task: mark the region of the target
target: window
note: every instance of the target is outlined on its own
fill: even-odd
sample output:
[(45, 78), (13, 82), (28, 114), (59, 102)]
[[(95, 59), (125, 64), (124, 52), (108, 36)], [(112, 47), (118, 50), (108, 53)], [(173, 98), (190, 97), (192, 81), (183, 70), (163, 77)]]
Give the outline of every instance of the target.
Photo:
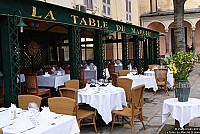
[(126, 0), (126, 21), (131, 22), (131, 0)]
[(93, 10), (93, 0), (84, 0), (84, 5), (86, 5), (87, 9)]
[[(81, 43), (82, 41), (81, 45), (82, 51), (82, 60), (94, 60), (94, 47), (93, 49), (94, 45), (93, 44), (89, 44), (92, 42), (93, 42), (93, 38), (81, 38)], [(90, 43), (88, 43), (89, 41)]]
[(107, 16), (110, 16), (111, 15), (110, 8), (110, 0), (103, 0), (103, 14)]

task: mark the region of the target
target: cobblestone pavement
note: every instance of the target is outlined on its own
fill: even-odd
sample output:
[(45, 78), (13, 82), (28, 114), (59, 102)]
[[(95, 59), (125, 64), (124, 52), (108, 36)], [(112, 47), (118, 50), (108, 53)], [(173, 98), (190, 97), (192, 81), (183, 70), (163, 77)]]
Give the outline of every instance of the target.
[[(144, 122), (146, 129), (145, 131), (143, 128), (141, 122), (137, 119), (135, 119), (135, 121), (134, 130), (135, 134), (159, 134), (160, 131), (164, 125), (163, 123), (162, 125), (162, 110), (163, 100), (175, 97), (173, 89), (169, 91), (169, 96), (162, 90), (157, 91), (155, 97), (152, 90), (146, 89), (144, 94), (145, 102), (143, 109)], [(190, 96), (191, 97), (200, 99), (200, 64), (197, 64), (193, 72), (191, 72), (189, 79), (191, 87)], [(119, 125), (114, 127), (113, 134), (131, 134), (131, 128), (127, 123), (124, 127), (120, 126)], [(91, 126), (83, 126), (85, 127), (81, 127), (81, 133), (84, 134), (90, 134), (94, 133), (94, 128)], [(200, 117), (196, 118), (195, 118), (190, 121), (189, 125), (193, 127), (200, 127)], [(111, 126), (109, 124), (108, 126), (104, 126), (101, 133), (105, 134), (109, 134)], [(169, 116), (165, 123), (166, 124), (174, 125), (175, 124), (175, 120), (170, 116)], [(98, 127), (98, 133), (100, 133), (100, 127)]]

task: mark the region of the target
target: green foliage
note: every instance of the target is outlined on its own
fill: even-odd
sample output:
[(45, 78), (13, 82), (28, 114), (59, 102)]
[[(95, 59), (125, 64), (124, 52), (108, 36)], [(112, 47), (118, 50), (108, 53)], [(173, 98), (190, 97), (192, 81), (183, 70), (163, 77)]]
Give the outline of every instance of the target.
[(195, 58), (195, 54), (192, 52), (178, 52), (178, 53), (170, 55), (171, 56), (165, 59), (164, 60), (165, 64), (167, 64), (171, 71), (174, 73), (176, 80), (187, 80), (189, 76), (189, 73), (193, 71), (195, 63), (194, 65), (195, 61), (196, 63)]

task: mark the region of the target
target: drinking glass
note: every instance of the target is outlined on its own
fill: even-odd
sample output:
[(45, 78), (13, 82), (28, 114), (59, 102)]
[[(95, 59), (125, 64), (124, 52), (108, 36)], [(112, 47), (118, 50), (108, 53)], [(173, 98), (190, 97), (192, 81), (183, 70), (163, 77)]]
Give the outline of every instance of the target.
[(28, 112), (29, 110), (31, 115), (30, 116), (30, 120), (34, 125), (38, 125), (39, 124), (37, 120), (37, 118), (39, 110), (38, 105), (34, 102), (30, 102), (28, 105)]

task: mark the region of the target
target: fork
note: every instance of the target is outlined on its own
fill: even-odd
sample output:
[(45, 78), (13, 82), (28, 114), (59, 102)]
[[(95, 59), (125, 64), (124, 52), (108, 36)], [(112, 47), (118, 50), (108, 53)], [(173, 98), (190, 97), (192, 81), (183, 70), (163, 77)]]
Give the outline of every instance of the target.
[(14, 122), (11, 123), (2, 127), (3, 128), (13, 125)]
[(19, 133), (23, 133), (35, 128), (35, 126), (32, 127), (27, 129)]

